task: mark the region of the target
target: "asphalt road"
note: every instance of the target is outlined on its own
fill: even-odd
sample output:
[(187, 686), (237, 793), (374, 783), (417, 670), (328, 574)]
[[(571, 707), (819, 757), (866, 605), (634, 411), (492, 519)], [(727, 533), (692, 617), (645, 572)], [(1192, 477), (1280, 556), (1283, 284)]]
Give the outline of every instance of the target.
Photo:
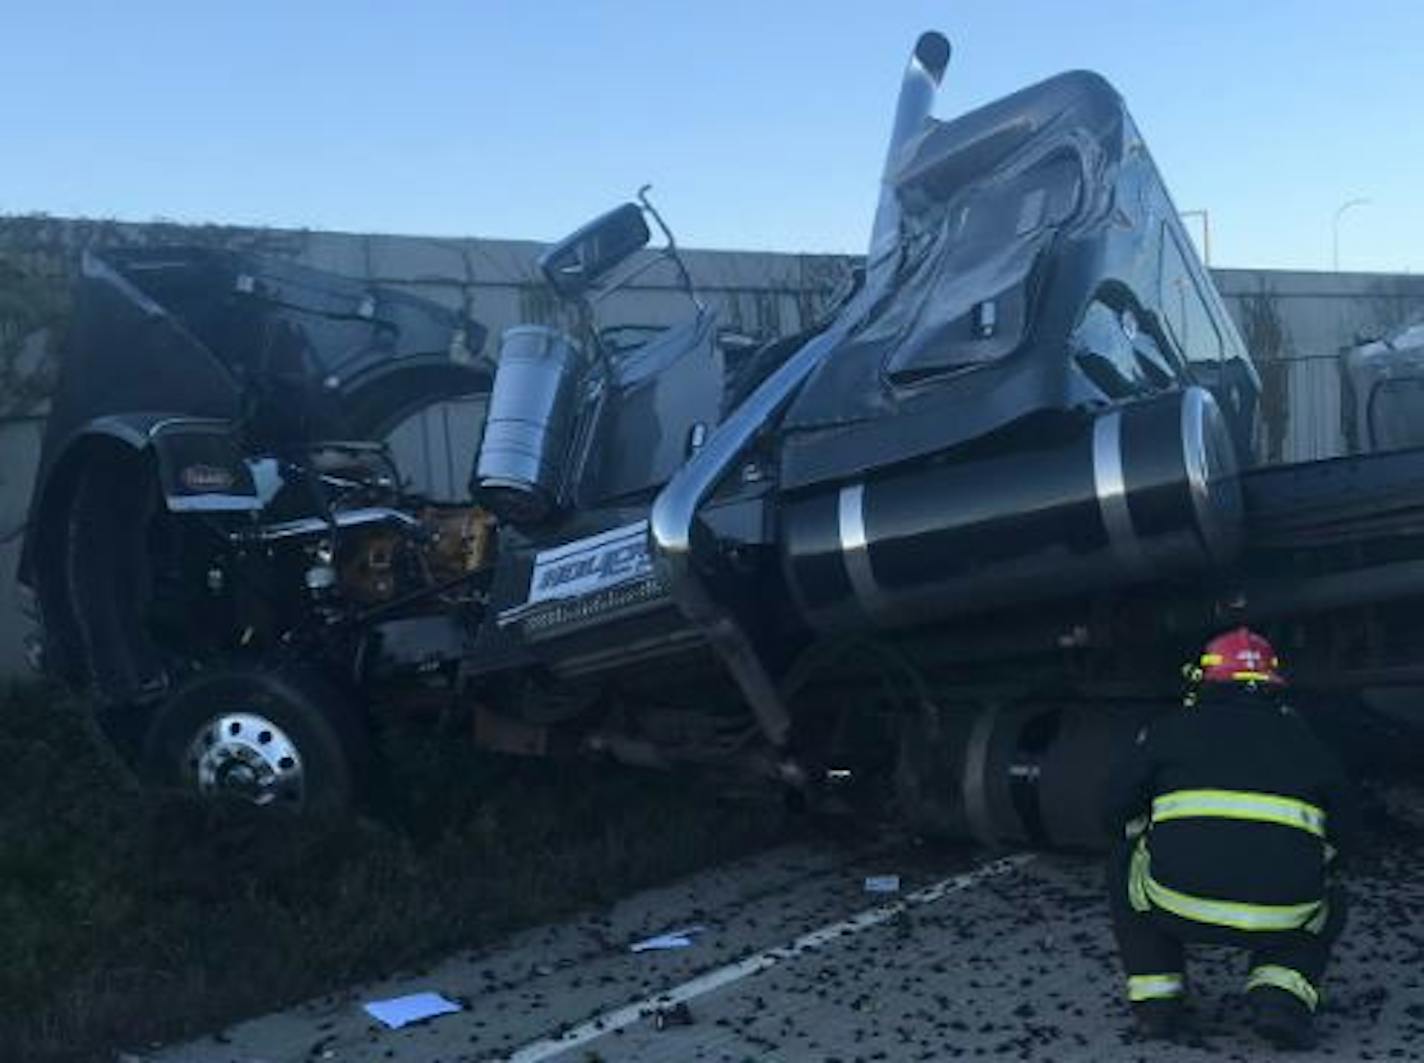
[[(1271, 1052), (1250, 1033), (1241, 989), (1245, 958), (1222, 949), (1193, 954), (1194, 1032), (1185, 1044), (1166, 1046), (1138, 1042), (1130, 1031), (1096, 861), (1080, 858), (883, 848), (861, 852), (800, 847), (780, 850), (627, 899), (614, 909), (520, 935), (493, 952), (454, 957), (424, 972), (294, 1008), (148, 1057), (153, 1063), (305, 1063), (315, 1060), (368, 1061), (546, 1060), (581, 1061), (908, 1060), (1181, 1061), (1258, 1059)], [(1327, 981), (1319, 1050), (1293, 1058), (1424, 1061), (1424, 851), (1418, 838), (1383, 849), (1352, 878), (1353, 918)], [(402, 1030), (383, 1029), (360, 1009), (363, 1002), (423, 991), (441, 992), (464, 1009)], [(668, 931), (700, 926), (686, 947), (632, 954), (629, 944)], [(867, 875), (900, 874), (901, 890), (893, 896), (865, 893)], [(658, 1027), (654, 1013), (684, 1002), (691, 1023)]]

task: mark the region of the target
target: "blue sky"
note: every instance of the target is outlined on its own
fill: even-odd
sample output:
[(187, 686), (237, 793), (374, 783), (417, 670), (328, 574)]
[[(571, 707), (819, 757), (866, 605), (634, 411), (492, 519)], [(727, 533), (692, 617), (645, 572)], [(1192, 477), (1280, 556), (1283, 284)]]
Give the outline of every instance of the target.
[(689, 246), (826, 251), (862, 251), (898, 76), (917, 32), (936, 27), (951, 36), (956, 51), (936, 113), (946, 117), (1066, 68), (1096, 68), (1123, 92), (1181, 209), (1210, 210), (1214, 265), (1328, 268), (1333, 211), (1349, 197), (1369, 197), (1340, 223), (1343, 268), (1424, 271), (1424, 4), (1363, 0), (1348, 4), (1279, 0), (1080, 0), (848, 2), (450, 2), (128, 0), (124, 3), (4, 0), (0, 79), (0, 211), (552, 239), (649, 182), (681, 241)]

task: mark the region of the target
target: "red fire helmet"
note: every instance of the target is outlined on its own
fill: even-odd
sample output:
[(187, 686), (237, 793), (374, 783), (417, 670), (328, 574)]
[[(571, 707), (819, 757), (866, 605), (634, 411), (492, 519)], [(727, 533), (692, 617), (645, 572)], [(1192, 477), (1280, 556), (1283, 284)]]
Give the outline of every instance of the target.
[(1212, 639), (1205, 648), (1199, 662), (1201, 682), (1285, 685), (1285, 680), (1279, 670), (1280, 664), (1274, 649), (1266, 639), (1245, 627), (1241, 627)]

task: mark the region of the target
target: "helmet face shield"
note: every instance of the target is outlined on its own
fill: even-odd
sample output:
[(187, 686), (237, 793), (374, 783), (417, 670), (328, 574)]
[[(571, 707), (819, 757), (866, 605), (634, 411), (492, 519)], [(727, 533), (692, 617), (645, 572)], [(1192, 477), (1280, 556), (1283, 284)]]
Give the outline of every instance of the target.
[(1280, 671), (1280, 663), (1274, 648), (1265, 638), (1246, 628), (1242, 627), (1212, 639), (1205, 648), (1192, 674), (1202, 683), (1234, 683), (1250, 687), (1263, 686), (1285, 686), (1285, 680)]

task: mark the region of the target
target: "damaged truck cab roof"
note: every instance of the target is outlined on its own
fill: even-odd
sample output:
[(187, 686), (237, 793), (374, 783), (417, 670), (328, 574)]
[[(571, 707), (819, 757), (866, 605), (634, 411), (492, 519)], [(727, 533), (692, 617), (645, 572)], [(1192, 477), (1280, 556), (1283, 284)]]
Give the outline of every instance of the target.
[(783, 422), (782, 487), (793, 488), (859, 474), (870, 468), (932, 454), (995, 432), (1035, 414), (1066, 414), (1192, 382), (1214, 391), (1245, 457), (1259, 384), (1241, 339), (1189, 244), (1175, 208), (1121, 97), (1101, 76), (1079, 70), (1054, 77), (949, 121), (926, 119), (921, 133), (906, 145), (888, 181), (900, 205), (900, 240), (890, 293), (871, 309), (804, 385)]

